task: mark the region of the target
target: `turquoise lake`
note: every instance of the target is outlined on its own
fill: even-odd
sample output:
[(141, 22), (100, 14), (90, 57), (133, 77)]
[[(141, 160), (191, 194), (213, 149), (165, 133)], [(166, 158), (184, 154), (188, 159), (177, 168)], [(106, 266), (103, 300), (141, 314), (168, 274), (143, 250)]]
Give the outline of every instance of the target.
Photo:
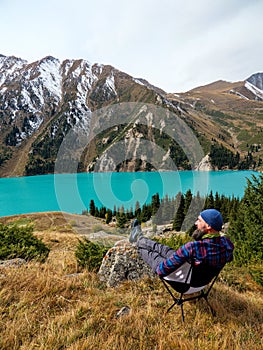
[(49, 175), (11, 178), (0, 178), (0, 216), (4, 216), (27, 213), (49, 211), (61, 211), (80, 214), (89, 207), (90, 200), (93, 199), (97, 207), (104, 206), (111, 209), (123, 206), (128, 209), (135, 206), (136, 201), (139, 201), (140, 205), (151, 202), (151, 197), (158, 192), (161, 198), (167, 195), (171, 197), (175, 196), (179, 192), (185, 193), (189, 189), (195, 194), (199, 191), (201, 195), (209, 194), (211, 190), (215, 193), (242, 198), (247, 182), (246, 178), (251, 179), (252, 174), (257, 176), (259, 173), (248, 171), (228, 171), (210, 172), (188, 171), (179, 171), (177, 172), (149, 172), (127, 173), (89, 173)]

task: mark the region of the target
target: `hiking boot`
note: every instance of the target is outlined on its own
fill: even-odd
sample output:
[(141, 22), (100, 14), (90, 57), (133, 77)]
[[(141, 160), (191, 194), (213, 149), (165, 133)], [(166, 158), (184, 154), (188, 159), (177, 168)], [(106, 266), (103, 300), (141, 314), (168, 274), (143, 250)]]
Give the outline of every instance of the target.
[(129, 241), (130, 243), (134, 243), (137, 242), (138, 238), (143, 236), (141, 228), (137, 219), (136, 219), (132, 222), (131, 227), (131, 232), (129, 236)]

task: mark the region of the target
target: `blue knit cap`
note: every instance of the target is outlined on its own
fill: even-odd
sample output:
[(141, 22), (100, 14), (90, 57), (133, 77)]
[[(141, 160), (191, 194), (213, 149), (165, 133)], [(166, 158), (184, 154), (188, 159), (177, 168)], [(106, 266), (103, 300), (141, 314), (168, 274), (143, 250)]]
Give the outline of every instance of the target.
[(200, 215), (204, 221), (214, 229), (214, 230), (219, 231), (222, 229), (223, 221), (223, 219), (221, 213), (215, 209), (208, 209), (201, 212)]

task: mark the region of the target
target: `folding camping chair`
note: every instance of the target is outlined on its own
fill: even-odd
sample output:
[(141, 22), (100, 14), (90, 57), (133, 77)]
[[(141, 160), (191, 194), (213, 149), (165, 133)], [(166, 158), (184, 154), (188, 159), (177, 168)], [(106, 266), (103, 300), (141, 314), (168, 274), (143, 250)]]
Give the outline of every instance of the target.
[[(180, 306), (181, 310), (182, 317), (182, 321), (184, 321), (184, 315), (183, 304), (188, 301), (204, 299), (209, 307), (213, 316), (215, 316), (215, 312), (214, 310), (208, 301), (208, 296), (221, 270), (221, 269), (213, 267), (203, 263), (196, 264), (193, 260), (191, 263), (187, 262), (183, 264), (180, 268), (173, 272), (169, 275), (161, 278), (161, 282), (162, 281), (166, 289), (171, 296), (174, 302), (167, 310), (168, 313), (175, 305)], [(174, 296), (173, 290), (180, 294), (179, 297)]]

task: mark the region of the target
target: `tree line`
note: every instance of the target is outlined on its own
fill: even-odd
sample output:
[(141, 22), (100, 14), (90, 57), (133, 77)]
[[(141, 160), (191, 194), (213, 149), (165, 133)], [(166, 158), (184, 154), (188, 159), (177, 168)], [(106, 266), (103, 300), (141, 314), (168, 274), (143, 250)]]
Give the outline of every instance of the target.
[(153, 224), (172, 224), (172, 228), (177, 231), (183, 230), (187, 226), (191, 232), (191, 230), (196, 219), (201, 209), (214, 208), (222, 212), (225, 221), (229, 221), (235, 211), (236, 211), (240, 201), (239, 198), (220, 195), (217, 191), (214, 195), (212, 190), (209, 195), (202, 197), (198, 192), (194, 196), (190, 189), (185, 194), (180, 192), (174, 197), (170, 197), (167, 195), (161, 199), (158, 193), (152, 196), (150, 203), (145, 203), (141, 206), (139, 202), (137, 201), (134, 208), (126, 209), (122, 206), (122, 207), (110, 209), (103, 206), (99, 208), (95, 204), (93, 199), (90, 201), (89, 208), (86, 212), (93, 216), (104, 219), (108, 225), (112, 220), (116, 220), (116, 227), (123, 228), (132, 220), (137, 218), (140, 223), (144, 223), (151, 219)]

